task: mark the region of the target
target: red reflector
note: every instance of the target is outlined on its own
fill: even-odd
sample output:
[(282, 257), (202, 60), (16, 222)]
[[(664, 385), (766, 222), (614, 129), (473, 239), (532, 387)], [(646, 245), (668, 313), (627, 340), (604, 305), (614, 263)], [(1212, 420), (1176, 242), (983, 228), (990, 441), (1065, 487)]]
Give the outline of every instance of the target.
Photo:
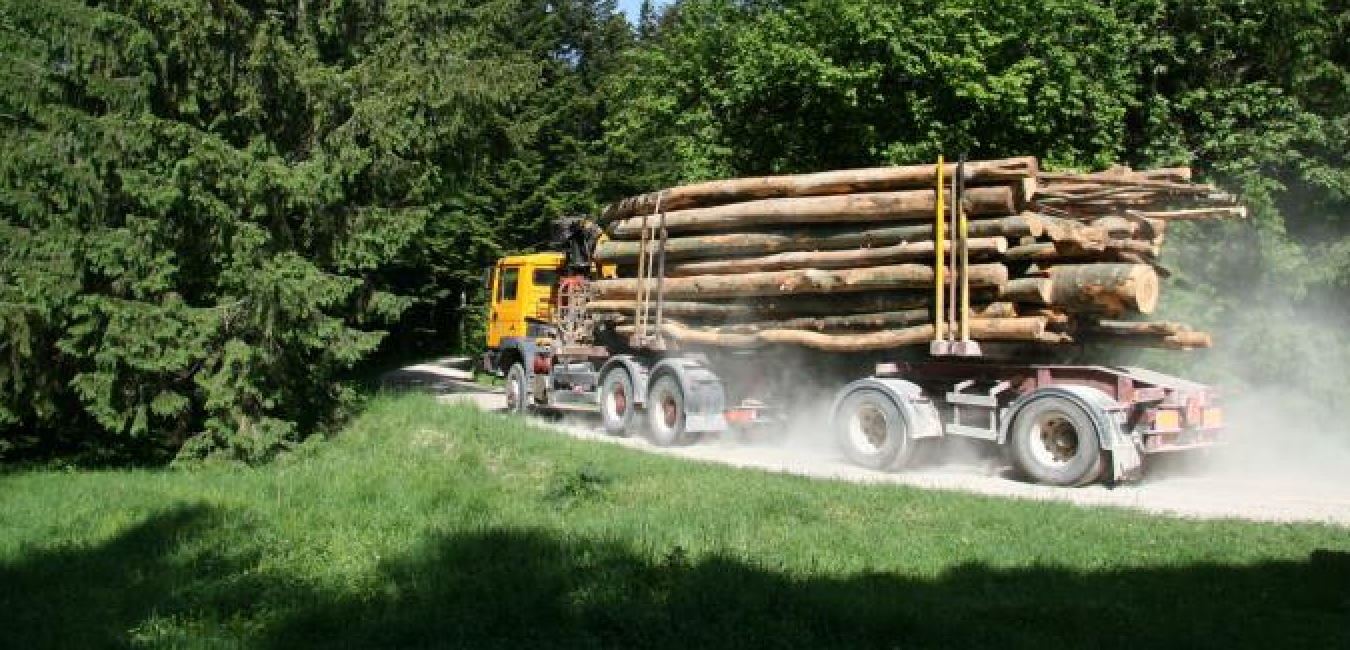
[(728, 423), (739, 424), (753, 422), (756, 414), (754, 410), (748, 409), (734, 409), (725, 412), (724, 416)]
[(1188, 425), (1192, 427), (1200, 427), (1203, 423), (1202, 421), (1205, 409), (1204, 396), (1202, 395), (1193, 395), (1186, 400), (1185, 407), (1185, 420)]

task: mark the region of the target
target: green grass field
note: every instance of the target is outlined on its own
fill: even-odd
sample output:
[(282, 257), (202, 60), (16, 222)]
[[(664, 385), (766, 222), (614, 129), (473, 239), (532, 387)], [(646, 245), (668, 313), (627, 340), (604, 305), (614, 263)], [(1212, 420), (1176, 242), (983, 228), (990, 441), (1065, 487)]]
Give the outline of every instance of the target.
[(1189, 521), (1052, 503), (1024, 502), (898, 487), (851, 485), (698, 464), (567, 438), (494, 415), (411, 396), (379, 398), (343, 435), (263, 467), (212, 466), (190, 470), (38, 471), (0, 475), (0, 648), (169, 647), (621, 647), (696, 648), (700, 647), (1277, 648), (1350, 648), (1350, 530), (1326, 526)]

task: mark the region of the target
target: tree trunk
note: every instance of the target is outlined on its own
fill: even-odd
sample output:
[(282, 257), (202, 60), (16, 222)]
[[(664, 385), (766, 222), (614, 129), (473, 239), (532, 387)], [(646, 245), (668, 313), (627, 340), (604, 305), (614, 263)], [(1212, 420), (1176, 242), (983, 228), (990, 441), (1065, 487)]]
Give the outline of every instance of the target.
[(1201, 221), (1224, 220), (1242, 220), (1248, 217), (1245, 207), (1213, 207), (1186, 209), (1149, 211), (1135, 213), (1142, 217), (1164, 221)]
[(1077, 250), (1083, 252), (1093, 252), (1103, 250), (1108, 235), (1104, 229), (1086, 225), (1070, 220), (1042, 215), (1036, 215), (1049, 239), (1060, 245), (1061, 250)]
[[(928, 342), (933, 337), (935, 222), (938, 198), (951, 200), (949, 191), (937, 187), (935, 164), (705, 182), (632, 197), (608, 207), (603, 217), (612, 239), (597, 246), (596, 260), (616, 266), (629, 279), (596, 281), (588, 314), (612, 327), (632, 328), (639, 290), (662, 286), (666, 334), (685, 343), (730, 346), (794, 345), (834, 351), (878, 350)], [(1159, 278), (1168, 275), (1156, 262), (1169, 221), (1243, 218), (1246, 210), (1214, 186), (1192, 183), (1189, 168), (1135, 171), (1123, 166), (1088, 174), (1040, 173), (1033, 158), (968, 163), (964, 211), (969, 217), (970, 257), (987, 262), (972, 267), (972, 337), (978, 340), (1027, 342), (1035, 345), (1074, 342), (1176, 348), (1209, 347), (1210, 336), (1179, 324), (1099, 321), (1134, 313), (1153, 313), (1159, 296)], [(665, 278), (645, 284), (632, 277), (644, 234), (649, 256), (666, 251), (657, 262)], [(1023, 276), (1010, 279), (1007, 264)], [(955, 164), (942, 170), (951, 178)]]
[[(925, 265), (902, 264), (897, 265), (838, 270), (818, 270), (814, 269), (758, 272), (733, 275), (707, 275), (665, 279), (663, 289), (666, 299), (746, 297), (901, 289), (918, 289), (931, 288), (935, 280), (933, 268)], [(969, 282), (971, 287), (994, 287), (1007, 283), (1007, 269), (1001, 264), (982, 264), (970, 266)], [(593, 287), (596, 296), (603, 299), (636, 297), (640, 282), (633, 278), (595, 281)], [(647, 287), (655, 292), (656, 280), (650, 280)]]
[(1042, 306), (1047, 306), (1051, 304), (1053, 296), (1053, 282), (1048, 278), (1038, 277), (1014, 278), (1003, 286), (999, 295), (1000, 299), (1018, 303)]
[[(868, 192), (879, 192), (932, 187), (936, 184), (937, 164), (831, 171), (807, 174), (747, 178), (711, 181), (677, 187), (624, 199), (609, 206), (601, 217), (602, 223), (656, 212), (658, 200), (662, 209), (669, 211), (728, 204), (758, 199), (835, 195)], [(967, 186), (1029, 181), (1035, 177), (1038, 171), (1036, 158), (1023, 157), (1001, 160), (968, 162), (965, 167)], [(945, 177), (950, 179), (956, 170), (956, 164), (946, 164)], [(1029, 197), (1034, 190), (1034, 185), (1028, 182), (1024, 194)]]
[(1212, 346), (1212, 339), (1208, 333), (1193, 330), (1185, 324), (1170, 322), (1148, 322), (1103, 321), (1083, 326), (1075, 335), (1075, 339), (1081, 342), (1098, 344), (1176, 349), (1208, 348)]
[(1148, 242), (1132, 240), (1109, 240), (1098, 250), (1084, 250), (1075, 243), (1067, 244), (1059, 242), (1037, 242), (1015, 246), (1008, 249), (1004, 257), (1009, 262), (1042, 262), (1069, 261), (1080, 262), (1123, 261), (1122, 254), (1129, 253), (1138, 256), (1154, 256), (1157, 252), (1157, 248)]
[[(923, 224), (870, 229), (850, 228), (811, 228), (791, 230), (721, 234), (669, 238), (666, 242), (666, 261), (694, 259), (725, 259), (740, 255), (763, 255), (780, 252), (842, 250), (895, 245), (908, 242), (933, 241), (933, 228), (932, 224)], [(973, 238), (996, 237), (1018, 238), (1040, 236), (1044, 231), (1041, 220), (1032, 215), (1025, 214), (1011, 217), (969, 221), (969, 236)], [(640, 241), (606, 241), (597, 246), (595, 259), (607, 264), (634, 264), (638, 257)], [(657, 250), (656, 244), (649, 244), (649, 253)]]
[[(691, 321), (709, 320), (723, 322), (735, 320), (747, 320), (758, 317), (759, 312), (756, 306), (738, 302), (727, 303), (678, 301), (663, 301), (663, 314), (678, 319), (687, 319)], [(633, 318), (638, 304), (636, 300), (628, 299), (601, 299), (589, 301), (585, 306), (586, 312), (601, 320), (616, 320), (622, 322)]]
[(1144, 314), (1151, 313), (1156, 306), (1160, 289), (1158, 274), (1148, 265), (1129, 264), (1099, 263), (1082, 265), (1060, 265), (1047, 270), (1053, 284), (1050, 304), (1068, 311), (1086, 313), (1100, 313), (1116, 315), (1132, 312)]
[[(655, 215), (630, 218), (616, 222), (609, 229), (610, 236), (616, 239), (637, 239), (644, 226), (655, 230), (661, 222), (670, 234), (683, 233), (738, 230), (756, 226), (813, 225), (832, 223), (869, 223), (908, 220), (934, 220), (937, 192), (931, 188), (907, 191), (814, 197), (772, 199), (676, 211), (666, 211), (662, 218)], [(1015, 215), (1021, 210), (1011, 186), (969, 188), (962, 197), (966, 214), (972, 217)], [(946, 201), (952, 200), (949, 190)]]
[[(800, 317), (777, 320), (760, 320), (727, 324), (723, 323), (701, 323), (686, 316), (675, 320), (688, 326), (698, 327), (702, 331), (720, 333), (753, 333), (766, 330), (787, 329), (834, 332), (863, 329), (877, 330), (933, 322), (932, 309), (920, 308), (899, 311), (863, 313), (847, 315)], [(979, 319), (1002, 318), (1013, 318), (1017, 316), (1016, 308), (1010, 303), (993, 303), (971, 307), (972, 318)], [(615, 314), (611, 322), (630, 324), (633, 316), (631, 311), (624, 314)]]
[[(735, 347), (757, 347), (771, 344), (794, 345), (833, 352), (851, 352), (888, 349), (933, 341), (935, 328), (932, 324), (862, 333), (832, 334), (792, 329), (775, 329), (749, 333), (727, 333), (697, 329), (675, 323), (668, 323), (663, 326), (663, 334), (683, 344)], [(1035, 317), (1015, 318), (973, 319), (970, 324), (972, 337), (981, 340), (1026, 341), (1044, 341), (1046, 336), (1044, 319)]]
[[(678, 320), (713, 322), (720, 323), (899, 311), (922, 308), (929, 309), (932, 297), (931, 287), (920, 291), (898, 292), (894, 290), (837, 294), (803, 294), (756, 298), (752, 301), (734, 299), (689, 301), (664, 301), (662, 312)], [(600, 299), (591, 301), (585, 306), (588, 312), (606, 320), (623, 320), (632, 318), (638, 303), (631, 299)], [(997, 288), (972, 290), (971, 301), (976, 304), (990, 303), (998, 298)]]
[[(721, 260), (678, 262), (666, 266), (667, 275), (671, 277), (710, 274), (725, 274), (794, 269), (823, 269), (856, 268), (905, 262), (932, 262), (935, 254), (933, 241), (903, 243), (882, 247), (835, 251), (781, 253), (763, 257), (734, 258)], [(999, 255), (1008, 250), (1005, 237), (969, 239), (970, 257), (978, 259)]]
[(1116, 165), (1111, 168), (1097, 172), (1077, 173), (1040, 172), (1037, 177), (1049, 183), (1066, 182), (1081, 182), (1087, 180), (1105, 179), (1109, 181), (1114, 179), (1166, 181), (1177, 182), (1190, 182), (1192, 178), (1192, 170), (1188, 167), (1162, 168), (1143, 170), (1133, 170), (1126, 166)]

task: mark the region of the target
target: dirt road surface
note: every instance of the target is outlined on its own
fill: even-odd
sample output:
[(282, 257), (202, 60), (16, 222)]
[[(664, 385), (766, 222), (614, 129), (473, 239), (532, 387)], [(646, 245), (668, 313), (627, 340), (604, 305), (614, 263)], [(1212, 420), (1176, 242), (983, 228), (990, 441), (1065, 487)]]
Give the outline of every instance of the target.
[[(543, 427), (578, 438), (655, 453), (739, 467), (861, 483), (890, 483), (1003, 497), (1067, 502), (1084, 506), (1118, 507), (1193, 518), (1231, 518), (1278, 522), (1321, 522), (1350, 527), (1350, 448), (1320, 449), (1313, 459), (1281, 459), (1277, 451), (1239, 447), (1241, 441), (1203, 457), (1154, 459), (1142, 483), (1111, 487), (1059, 488), (1022, 483), (997, 459), (953, 458), (938, 466), (899, 473), (876, 472), (849, 464), (833, 445), (823, 427), (805, 427), (803, 431), (785, 433), (729, 434), (707, 438), (687, 447), (657, 448), (639, 437), (611, 437), (599, 429), (597, 416), (580, 413), (547, 413), (535, 418)], [(445, 402), (466, 401), (488, 411), (504, 411), (505, 399), (501, 391), (443, 376), (428, 376), (424, 368), (389, 383), (432, 390)]]

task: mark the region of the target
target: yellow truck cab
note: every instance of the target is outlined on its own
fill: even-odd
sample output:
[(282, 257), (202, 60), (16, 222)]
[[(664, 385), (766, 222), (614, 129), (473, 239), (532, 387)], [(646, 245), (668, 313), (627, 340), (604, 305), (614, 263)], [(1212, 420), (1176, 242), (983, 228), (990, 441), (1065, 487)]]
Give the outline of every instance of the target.
[(553, 332), (552, 321), (560, 272), (565, 256), (557, 251), (503, 257), (491, 268), (487, 285), (490, 292), (486, 348), (483, 361), (484, 369), (499, 376), (504, 375), (513, 363), (529, 358), (538, 338), (550, 336)]

